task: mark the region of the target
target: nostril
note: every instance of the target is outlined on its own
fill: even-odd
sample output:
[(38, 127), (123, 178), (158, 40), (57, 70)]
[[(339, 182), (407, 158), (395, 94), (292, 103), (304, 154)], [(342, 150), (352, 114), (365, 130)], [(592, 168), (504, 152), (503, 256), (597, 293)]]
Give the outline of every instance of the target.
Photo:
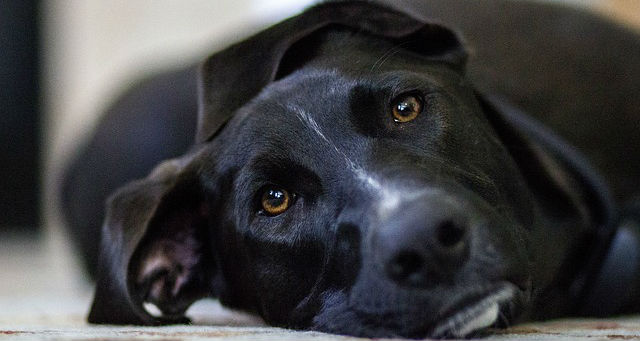
[(465, 238), (467, 229), (462, 225), (456, 223), (452, 221), (445, 221), (437, 227), (436, 235), (437, 241), (440, 246), (450, 249), (454, 248), (460, 244)]
[(415, 274), (421, 272), (424, 265), (424, 259), (418, 254), (413, 252), (409, 252), (405, 251), (400, 253), (390, 261), (387, 265), (387, 272), (391, 278), (397, 281), (402, 281), (407, 279), (411, 277)]

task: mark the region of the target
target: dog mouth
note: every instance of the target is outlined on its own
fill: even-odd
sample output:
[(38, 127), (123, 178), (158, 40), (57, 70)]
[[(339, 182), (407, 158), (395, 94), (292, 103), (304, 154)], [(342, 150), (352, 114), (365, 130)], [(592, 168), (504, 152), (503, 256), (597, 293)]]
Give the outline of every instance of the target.
[(516, 293), (516, 289), (514, 285), (507, 283), (502, 283), (499, 287), (481, 295), (474, 294), (457, 301), (449, 308), (445, 310), (444, 317), (431, 329), (430, 336), (434, 338), (463, 338), (473, 333), (494, 325), (497, 322), (501, 312), (501, 307), (514, 299)]
[[(525, 293), (523, 289), (508, 281), (502, 281), (487, 284), (468, 287), (462, 292), (449, 288), (445, 290), (441, 290), (435, 295), (439, 298), (433, 299), (433, 295), (428, 298), (413, 297), (410, 304), (404, 305), (399, 310), (388, 310), (384, 312), (363, 311), (351, 306), (346, 310), (356, 314), (358, 323), (345, 323), (347, 319), (339, 320), (331, 319), (335, 325), (329, 324), (330, 328), (325, 330), (357, 336), (366, 337), (379, 337), (419, 339), (429, 338), (444, 339), (458, 339), (478, 335), (488, 328), (505, 326), (511, 323), (513, 318), (517, 318), (525, 301), (521, 301)], [(403, 296), (396, 296), (390, 301), (374, 301), (370, 304), (374, 307), (393, 306), (392, 302), (401, 302), (411, 298)], [(347, 313), (343, 316), (351, 316)]]

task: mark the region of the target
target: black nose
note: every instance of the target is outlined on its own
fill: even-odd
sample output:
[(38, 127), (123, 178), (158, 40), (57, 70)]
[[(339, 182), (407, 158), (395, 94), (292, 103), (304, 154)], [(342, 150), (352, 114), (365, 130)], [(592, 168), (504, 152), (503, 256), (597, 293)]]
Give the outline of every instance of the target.
[(380, 264), (386, 276), (399, 284), (422, 287), (439, 283), (452, 277), (468, 259), (470, 239), (470, 220), (468, 215), (463, 209), (452, 202), (439, 202), (435, 199), (410, 204), (408, 208), (404, 207), (398, 210), (388, 217), (375, 233), (376, 247), (375, 251), (379, 256)]

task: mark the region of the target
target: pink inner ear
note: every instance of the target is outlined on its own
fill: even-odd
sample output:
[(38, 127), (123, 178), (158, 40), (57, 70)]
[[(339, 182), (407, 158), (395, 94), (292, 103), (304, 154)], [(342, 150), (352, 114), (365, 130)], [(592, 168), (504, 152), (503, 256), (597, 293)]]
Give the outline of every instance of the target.
[(156, 225), (155, 233), (142, 245), (139, 261), (139, 266), (135, 278), (137, 285), (144, 290), (143, 296), (146, 302), (154, 303), (164, 313), (175, 314), (186, 308), (196, 297), (202, 297), (201, 293), (206, 292), (206, 283), (199, 283), (204, 277), (200, 272), (204, 271), (200, 263), (203, 252), (202, 231), (207, 213), (207, 205), (198, 205), (194, 207), (190, 206), (182, 208), (176, 208)]
[(199, 256), (193, 251), (198, 251), (197, 247), (193, 250), (188, 248), (185, 244), (164, 240), (150, 247), (142, 259), (141, 269), (136, 278), (138, 285), (146, 286), (145, 301), (153, 303), (164, 313), (174, 314), (190, 305), (192, 298), (193, 283), (194, 278), (199, 278), (195, 272), (201, 271), (198, 267)]
[(171, 266), (171, 262), (160, 250), (156, 250), (153, 254), (145, 257), (144, 264), (141, 271), (140, 271), (136, 280), (137, 283), (141, 283), (155, 271), (163, 268), (168, 270)]
[[(172, 297), (176, 297), (180, 289), (188, 280), (188, 273), (185, 268), (181, 263), (182, 259), (172, 260), (167, 255), (173, 253), (168, 249), (176, 249), (169, 245), (163, 245), (156, 248), (145, 258), (143, 267), (137, 278), (137, 283), (143, 283), (153, 276), (152, 281), (148, 294), (149, 299), (154, 300), (160, 299), (168, 294)], [(196, 260), (192, 260), (192, 264), (196, 264)]]

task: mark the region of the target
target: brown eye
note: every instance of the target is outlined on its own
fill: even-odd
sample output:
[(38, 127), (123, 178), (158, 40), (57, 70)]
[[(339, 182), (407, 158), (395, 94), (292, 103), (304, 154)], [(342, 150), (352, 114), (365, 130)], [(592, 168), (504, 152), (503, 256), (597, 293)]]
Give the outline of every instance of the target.
[(400, 96), (393, 100), (392, 105), (392, 112), (394, 120), (399, 123), (403, 123), (411, 121), (417, 117), (422, 110), (422, 99), (417, 96), (404, 94)]
[(272, 216), (278, 215), (286, 211), (289, 207), (291, 203), (291, 199), (290, 195), (287, 191), (283, 189), (273, 188), (269, 188), (264, 191), (262, 195), (261, 202), (262, 208), (265, 214)]

